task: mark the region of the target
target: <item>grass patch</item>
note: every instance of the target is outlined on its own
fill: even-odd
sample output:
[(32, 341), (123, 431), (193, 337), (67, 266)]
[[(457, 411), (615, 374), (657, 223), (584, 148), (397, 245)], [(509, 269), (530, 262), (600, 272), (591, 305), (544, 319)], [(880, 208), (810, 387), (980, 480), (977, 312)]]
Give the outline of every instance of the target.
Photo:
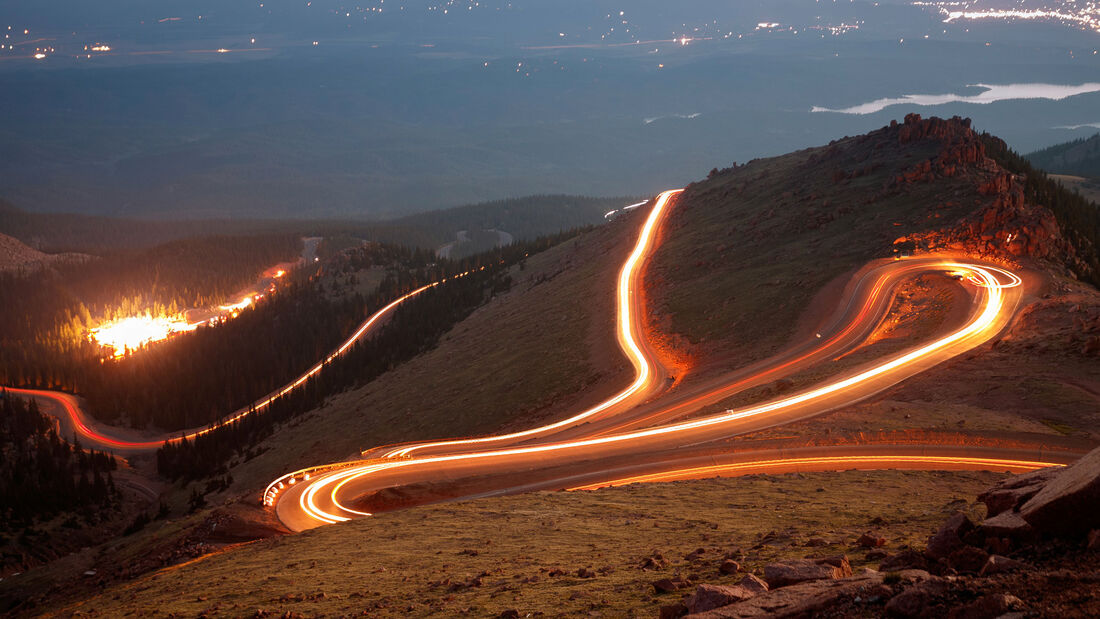
[[(979, 514), (971, 498), (999, 478), (999, 474), (958, 472), (855, 471), (703, 480), (631, 486), (593, 492), (533, 494), (423, 507), (327, 527), (294, 536), (263, 541), (117, 585), (71, 609), (111, 616), (246, 615), (262, 608), (278, 616), (288, 611), (310, 616), (367, 612), (377, 617), (495, 615), (509, 609), (561, 617), (596, 612), (608, 617), (653, 616), (659, 606), (678, 599), (677, 594), (657, 595), (649, 583), (678, 573), (708, 583), (733, 583), (742, 576), (718, 573), (723, 557), (734, 557), (746, 570), (760, 573), (766, 563), (780, 559), (848, 553), (856, 566), (871, 565), (856, 544), (859, 535), (871, 528), (888, 540), (887, 551), (922, 545), (947, 514), (957, 509)], [(644, 560), (658, 551), (669, 563), (659, 569), (640, 569)], [(577, 575), (581, 568), (595, 573), (594, 578)]]
[(1076, 429), (1068, 424), (1045, 418), (1039, 421), (1059, 433), (1068, 436), (1072, 435), (1076, 433)]

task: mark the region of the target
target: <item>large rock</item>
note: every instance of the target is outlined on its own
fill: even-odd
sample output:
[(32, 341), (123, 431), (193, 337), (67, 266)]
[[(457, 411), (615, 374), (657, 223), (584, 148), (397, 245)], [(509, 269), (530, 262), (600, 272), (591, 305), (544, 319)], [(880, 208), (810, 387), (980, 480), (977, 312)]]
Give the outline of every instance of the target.
[(937, 606), (938, 598), (947, 591), (947, 584), (941, 580), (927, 580), (907, 589), (901, 593), (889, 600), (884, 609), (887, 616), (906, 619), (929, 616), (935, 616), (930, 607)]
[(772, 589), (808, 581), (843, 578), (851, 575), (851, 569), (849, 565), (846, 571), (843, 566), (839, 566), (807, 560), (794, 560), (786, 562), (766, 565), (764, 569), (764, 579)]
[(1064, 467), (1048, 467), (1008, 478), (1000, 483), (979, 495), (978, 499), (987, 506), (987, 518), (993, 517), (1004, 512), (1013, 511), (1040, 491), (1045, 485), (1064, 469)]
[(885, 546), (887, 542), (885, 538), (871, 532), (866, 532), (858, 538), (857, 543), (859, 546), (867, 548), (875, 548)]
[(962, 537), (975, 527), (966, 515), (960, 512), (955, 512), (929, 540), (925, 553), (933, 559), (945, 558), (955, 551), (964, 546)]
[(958, 572), (976, 574), (981, 570), (986, 563), (989, 557), (989, 553), (979, 548), (972, 546), (963, 546), (950, 554), (947, 558), (947, 563)]
[(1033, 530), (1030, 524), (1015, 512), (1003, 512), (982, 522), (980, 526), (981, 532), (987, 537), (1006, 537), (1018, 540), (1025, 539), (1031, 536)]
[(757, 593), (767, 592), (769, 590), (769, 586), (765, 581), (753, 574), (747, 574), (739, 581), (738, 586)]
[(1003, 593), (984, 596), (967, 605), (954, 608), (948, 615), (948, 619), (994, 619), (1005, 615), (1013, 611), (1017, 611), (1023, 608), (1024, 604), (1020, 599), (1012, 595)]
[(697, 587), (695, 592), (686, 598), (683, 602), (689, 613), (700, 613), (746, 600), (755, 596), (756, 592), (737, 586), (727, 586), (702, 584)]
[(1082, 535), (1091, 529), (1100, 527), (1100, 477), (1100, 447), (1092, 451), (1050, 479), (1040, 491), (1019, 508), (1020, 516), (1040, 532), (1055, 535)]
[(723, 574), (732, 574), (737, 573), (740, 569), (740, 564), (730, 559), (727, 559), (722, 562), (719, 567), (719, 572)]
[(656, 593), (670, 593), (682, 589), (691, 587), (693, 583), (678, 576), (673, 578), (666, 578), (660, 579), (651, 583)]
[(880, 564), (878, 572), (897, 572), (910, 569), (925, 570), (929, 569), (929, 562), (927, 558), (924, 554), (911, 550), (906, 550), (894, 555), (887, 556)]
[[(868, 597), (879, 594), (882, 587), (882, 575), (877, 573), (861, 575), (841, 580), (821, 580), (801, 583), (759, 594), (747, 600), (698, 614), (688, 615), (692, 619), (725, 619), (813, 617), (834, 608), (839, 602), (859, 596)], [(919, 571), (901, 572), (902, 580), (909, 582), (920, 582), (931, 578), (927, 572)]]
[(1021, 570), (1026, 568), (1028, 564), (1003, 556), (994, 554), (989, 556), (986, 562), (978, 574), (984, 576)]

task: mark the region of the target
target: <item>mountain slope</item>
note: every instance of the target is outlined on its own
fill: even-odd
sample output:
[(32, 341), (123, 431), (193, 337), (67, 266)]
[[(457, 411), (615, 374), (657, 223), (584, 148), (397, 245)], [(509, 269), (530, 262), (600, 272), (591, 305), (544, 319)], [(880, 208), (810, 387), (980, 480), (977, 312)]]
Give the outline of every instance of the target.
[[(1041, 282), (1004, 338), (901, 385), (864, 404), (730, 442), (782, 437), (801, 445), (826, 440), (865, 440), (881, 431), (923, 440), (967, 441), (977, 436), (1095, 445), (1100, 421), (1100, 294), (1071, 276), (1075, 269), (1088, 274), (1088, 239), (1059, 221), (1051, 208), (1026, 200), (1025, 183), (989, 154), (997, 144), (973, 132), (966, 121), (910, 118), (904, 123), (821, 147), (718, 171), (688, 189), (674, 205), (646, 279), (650, 329), (678, 370), (679, 389), (766, 356), (792, 341), (811, 336), (822, 309), (831, 310), (840, 283), (868, 260), (944, 248), (1030, 268)], [(632, 214), (536, 256), (512, 273), (517, 284), (454, 328), (438, 346), (359, 389), (340, 394), (265, 440), (259, 455), (231, 466), (232, 486), (208, 498), (240, 513), (258, 513), (257, 492), (275, 476), (302, 466), (340, 460), (376, 444), (531, 427), (605, 397), (629, 382), (629, 372), (612, 338), (614, 277), (636, 234), (640, 219)], [(482, 569), (427, 574), (411, 561), (382, 559), (346, 543), (358, 536), (392, 535), (396, 548), (419, 549), (428, 537), (423, 528), (386, 528), (386, 524), (427, 519), (432, 531), (467, 522), (446, 506), (312, 531), (283, 541), (264, 542), (260, 564), (245, 549), (154, 576), (135, 587), (166, 581), (141, 597), (141, 604), (155, 605), (166, 590), (199, 589), (231, 570), (297, 562), (234, 603), (310, 612), (281, 596), (313, 595), (317, 591), (286, 591), (289, 576), (314, 567), (286, 558), (329, 548), (333, 561), (319, 560), (315, 580), (335, 583), (325, 596), (366, 595), (400, 612), (436, 580), (469, 583)], [(957, 304), (948, 277), (929, 276), (899, 290), (894, 311), (864, 349), (791, 381), (734, 397), (763, 398), (822, 378), (863, 359), (907, 347), (951, 321)], [(727, 505), (726, 520), (752, 515), (743, 502), (706, 490), (629, 509), (615, 545), (645, 547), (634, 556), (639, 565), (652, 546), (653, 526), (633, 527), (634, 521), (656, 519), (699, 505)], [(594, 604), (604, 595), (634, 600), (635, 607), (653, 600), (621, 597), (649, 585), (635, 578), (601, 580), (600, 561), (584, 558), (563, 567), (597, 570), (596, 580), (578, 577), (552, 592)], [(497, 544), (505, 519), (489, 533), (458, 533), (464, 548), (439, 547), (447, 566)], [(541, 497), (507, 499), (491, 509), (529, 517), (548, 538), (562, 520), (523, 501), (554, 501)], [(332, 574), (382, 569), (406, 584), (359, 590)], [(551, 568), (529, 560), (539, 547), (534, 541), (507, 549), (507, 564)], [(761, 536), (773, 521), (803, 509), (811, 490), (800, 486), (785, 490), (802, 498), (783, 515), (760, 514)], [(928, 476), (877, 477), (919, 498)], [(845, 526), (871, 520), (865, 488), (844, 502), (862, 515)], [(711, 524), (675, 519), (675, 530), (709, 533)], [(522, 594), (495, 585), (481, 590), (511, 599)], [(829, 522), (809, 520), (799, 527), (832, 532)], [(517, 569), (514, 587), (530, 586), (532, 574)], [(120, 551), (106, 550), (94, 565), (108, 566)], [(812, 488), (825, 488), (843, 477), (824, 475)], [(113, 608), (110, 595), (94, 600), (93, 608)], [(607, 564), (619, 573), (633, 569), (619, 559)], [(479, 600), (479, 612), (507, 608)], [(205, 552), (202, 537), (187, 552)], [(458, 587), (445, 610), (469, 588)], [(124, 585), (119, 596), (142, 593)], [(165, 566), (182, 555), (165, 553)], [(741, 544), (760, 543), (753, 532)], [(288, 555), (266, 553), (286, 545)]]
[(84, 255), (71, 253), (59, 254), (49, 254), (41, 252), (26, 245), (17, 239), (4, 234), (0, 234), (0, 271), (32, 272), (59, 261), (79, 261), (89, 258)]
[[(818, 435), (827, 428), (842, 435), (877, 430), (927, 431), (938, 428), (1100, 439), (1100, 363), (1100, 298), (1095, 287), (1077, 282), (1075, 273), (1094, 278), (1095, 248), (1077, 229), (1062, 223), (1049, 206), (1032, 201), (1028, 177), (1011, 172), (998, 160), (1008, 152), (999, 140), (973, 132), (967, 120), (909, 117), (905, 122), (815, 148), (720, 171), (689, 187), (670, 217), (665, 240), (655, 255), (649, 283), (659, 335), (690, 368), (684, 387), (772, 354), (789, 343), (811, 338), (822, 314), (832, 310), (840, 287), (868, 260), (916, 252), (943, 251), (982, 257), (1051, 274), (1002, 341), (922, 374), (869, 403), (744, 439)], [(864, 349), (781, 385), (785, 389), (803, 386), (881, 352), (896, 350), (952, 318), (945, 278), (924, 278), (898, 294), (896, 314)], [(722, 405), (729, 406), (774, 394), (765, 388), (743, 394)], [(913, 306), (921, 308), (921, 319), (898, 322)], [(1053, 187), (1050, 200), (1062, 199)]]
[(1090, 137), (1055, 145), (1029, 154), (1025, 157), (1034, 165), (1051, 173), (1088, 177), (1096, 179), (1100, 177), (1100, 132)]

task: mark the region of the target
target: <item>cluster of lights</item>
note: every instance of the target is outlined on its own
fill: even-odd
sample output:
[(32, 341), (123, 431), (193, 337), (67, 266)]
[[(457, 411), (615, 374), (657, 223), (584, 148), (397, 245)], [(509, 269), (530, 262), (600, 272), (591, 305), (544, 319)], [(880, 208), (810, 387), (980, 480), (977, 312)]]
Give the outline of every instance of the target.
[(308, 481), (311, 477), (309, 472), (304, 472), (301, 471), (285, 476), (268, 486), (264, 494), (263, 505), (270, 506), (274, 505), (279, 493), (283, 490), (296, 484), (300, 475), (302, 481)]
[(108, 322), (90, 330), (89, 339), (106, 348), (112, 349), (114, 357), (118, 358), (149, 343), (166, 339), (174, 334), (195, 330), (199, 325), (189, 323), (180, 316), (154, 316), (147, 314), (143, 316), (133, 316)]
[(912, 5), (935, 8), (944, 18), (944, 23), (985, 19), (1004, 20), (1049, 21), (1075, 25), (1083, 29), (1100, 32), (1100, 2), (1093, 1), (1061, 0), (1045, 0), (1046, 4), (1042, 4), (1034, 8), (1022, 8), (1006, 9), (982, 7), (980, 2), (939, 2), (917, 1)]
[[(111, 349), (115, 358), (121, 357), (150, 343), (161, 341), (180, 333), (193, 331), (209, 321), (189, 322), (181, 315), (171, 316), (162, 314), (158, 316), (147, 314), (113, 320), (89, 330), (88, 339), (103, 347)], [(241, 311), (264, 297), (263, 293), (245, 295), (239, 302), (219, 306), (220, 315), (211, 318), (209, 322), (237, 317)], [(278, 269), (269, 276), (274, 279), (282, 278), (287, 272), (282, 269)], [(270, 293), (275, 290), (275, 284), (271, 283), (267, 289)]]

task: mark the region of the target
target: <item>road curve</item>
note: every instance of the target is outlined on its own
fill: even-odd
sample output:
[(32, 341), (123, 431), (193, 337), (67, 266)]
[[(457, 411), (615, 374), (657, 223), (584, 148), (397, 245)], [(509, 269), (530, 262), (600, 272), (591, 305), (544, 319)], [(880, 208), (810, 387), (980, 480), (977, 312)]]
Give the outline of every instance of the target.
[[(994, 338), (1015, 314), (1022, 297), (1022, 280), (1015, 274), (991, 264), (935, 255), (905, 260), (881, 262), (864, 271), (854, 286), (847, 307), (838, 312), (834, 334), (794, 351), (751, 374), (672, 403), (663, 402), (639, 417), (626, 411), (613, 415), (585, 412), (587, 424), (577, 427), (578, 416), (535, 430), (496, 437), (435, 442), (378, 453), (388, 456), (291, 473), (271, 483), (263, 495), (264, 504), (275, 505), (278, 516), (288, 527), (298, 530), (368, 515), (371, 495), (384, 489), (432, 481), (448, 483), (462, 480), (500, 478), (498, 487), (465, 496), (480, 496), (516, 488), (516, 475), (532, 480), (524, 487), (569, 487), (560, 484), (563, 479), (593, 474), (598, 476), (624, 463), (661, 468), (646, 475), (657, 475), (686, 470), (683, 461), (712, 448), (717, 440), (797, 420), (860, 401)], [(776, 400), (675, 423), (651, 426), (728, 397), (753, 380), (769, 380), (858, 344), (879, 322), (897, 285), (913, 276), (931, 272), (955, 276), (974, 302), (965, 322), (937, 339), (853, 369), (813, 387)], [(992, 451), (982, 454), (926, 455), (924, 462), (937, 465), (967, 466), (973, 468), (1031, 468), (1057, 462)], [(671, 195), (666, 192), (647, 218), (637, 248), (652, 251), (652, 237)], [(620, 312), (632, 304), (628, 285), (622, 284), (632, 265), (641, 261), (636, 250), (620, 274)], [(575, 434), (565, 439), (546, 439), (549, 428)], [(630, 335), (629, 320), (619, 320), (620, 334)], [(506, 444), (517, 438), (527, 439), (521, 444)], [(834, 457), (856, 457), (853, 452)], [(905, 459), (895, 458), (891, 467)]]
[(44, 412), (57, 418), (63, 434), (74, 433), (80, 436), (84, 445), (121, 454), (136, 453), (155, 450), (166, 442), (173, 443), (194, 438), (235, 422), (254, 412), (262, 410), (268, 406), (276, 399), (288, 393), (321, 371), (325, 365), (343, 354), (351, 347), (368, 335), (400, 304), (424, 291), (439, 285), (451, 279), (462, 277), (469, 273), (463, 273), (458, 275), (425, 285), (401, 296), (389, 303), (366, 319), (340, 346), (295, 379), (246, 407), (237, 410), (213, 424), (180, 432), (167, 433), (156, 437), (142, 437), (135, 431), (98, 424), (88, 418), (81, 409), (79, 402), (73, 395), (57, 391), (1, 387), (6, 392), (38, 401)]
[(618, 344), (634, 368), (635, 378), (626, 388), (609, 398), (573, 416), (544, 426), (508, 434), (466, 439), (436, 441), (386, 448), (381, 456), (385, 458), (403, 458), (418, 454), (444, 453), (488, 446), (499, 447), (506, 444), (532, 439), (586, 422), (590, 423), (601, 418), (614, 418), (624, 411), (630, 410), (648, 398), (664, 384), (668, 374), (648, 340), (644, 336), (644, 309), (639, 291), (643, 278), (645, 264), (654, 247), (656, 233), (670, 209), (670, 202), (684, 190), (679, 189), (662, 192), (657, 198), (639, 233), (638, 239), (619, 273), (616, 286), (616, 331)]

